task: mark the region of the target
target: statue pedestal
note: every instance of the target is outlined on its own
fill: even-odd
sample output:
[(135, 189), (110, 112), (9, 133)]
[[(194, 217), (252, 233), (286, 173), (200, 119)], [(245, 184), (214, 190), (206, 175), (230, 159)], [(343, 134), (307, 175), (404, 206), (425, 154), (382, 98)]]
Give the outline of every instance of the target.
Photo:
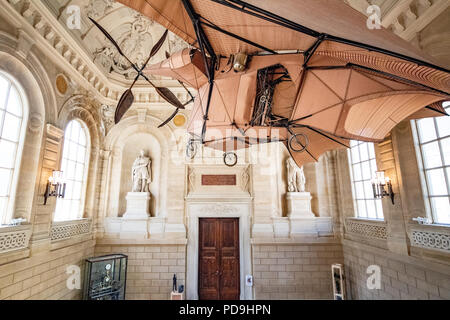
[(286, 194), (287, 206), (288, 211), (286, 216), (293, 218), (314, 218), (315, 216), (311, 208), (311, 203), (312, 197), (309, 192), (289, 192)]
[(127, 203), (127, 208), (123, 218), (127, 220), (133, 220), (146, 219), (150, 217), (149, 206), (150, 201), (151, 197), (150, 193), (146, 192), (129, 192), (126, 197)]
[(288, 192), (286, 195), (288, 214), (287, 215), (289, 219), (291, 228), (290, 229), (290, 235), (295, 237), (296, 236), (317, 236), (319, 232), (316, 225), (317, 219), (312, 211), (311, 206), (312, 195), (308, 192)]
[(150, 193), (142, 192), (129, 192), (126, 198), (127, 202), (127, 206), (126, 213), (123, 215), (120, 230), (120, 239), (148, 238), (148, 226), (150, 218), (149, 205), (151, 197)]

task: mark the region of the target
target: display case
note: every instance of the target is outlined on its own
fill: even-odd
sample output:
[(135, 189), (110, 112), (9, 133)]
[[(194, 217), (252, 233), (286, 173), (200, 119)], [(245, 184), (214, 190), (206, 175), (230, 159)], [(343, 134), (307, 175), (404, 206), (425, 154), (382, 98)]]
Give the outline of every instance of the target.
[(84, 300), (125, 300), (127, 266), (128, 256), (121, 254), (115, 254), (104, 256), (86, 259), (84, 290), (83, 296)]

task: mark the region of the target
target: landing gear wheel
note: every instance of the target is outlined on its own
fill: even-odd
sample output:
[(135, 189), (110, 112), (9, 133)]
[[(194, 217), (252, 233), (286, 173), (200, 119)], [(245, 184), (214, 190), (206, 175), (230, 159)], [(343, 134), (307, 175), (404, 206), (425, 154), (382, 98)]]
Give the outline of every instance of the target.
[(228, 153), (224, 153), (224, 157), (223, 157), (225, 165), (230, 166), (228, 167), (233, 167), (237, 164), (238, 158), (236, 154), (237, 153), (231, 152), (226, 152)]
[(304, 134), (293, 134), (289, 140), (289, 147), (293, 152), (300, 153), (305, 151), (309, 144), (309, 140), (307, 136)]
[(186, 157), (191, 160), (195, 158), (197, 151), (197, 146), (193, 140), (191, 139), (190, 139), (186, 147)]

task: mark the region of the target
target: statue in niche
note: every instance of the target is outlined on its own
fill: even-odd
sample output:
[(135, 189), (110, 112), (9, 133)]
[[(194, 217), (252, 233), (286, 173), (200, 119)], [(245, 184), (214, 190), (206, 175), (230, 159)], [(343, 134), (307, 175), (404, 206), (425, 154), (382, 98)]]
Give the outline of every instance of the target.
[(305, 192), (305, 188), (306, 180), (304, 173), (303, 167), (299, 168), (295, 162), (292, 158), (293, 157), (289, 157), (286, 161), (287, 173), (288, 188), (288, 192)]
[(139, 155), (134, 162), (132, 168), (132, 177), (133, 187), (132, 192), (150, 192), (149, 187), (151, 180), (151, 159), (145, 156), (145, 151), (141, 150)]

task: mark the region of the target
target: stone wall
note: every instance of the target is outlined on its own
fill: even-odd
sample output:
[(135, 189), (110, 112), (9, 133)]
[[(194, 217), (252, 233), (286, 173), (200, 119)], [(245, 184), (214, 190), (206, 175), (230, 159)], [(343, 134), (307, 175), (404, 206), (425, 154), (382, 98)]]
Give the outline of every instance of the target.
[[(412, 257), (389, 253), (387, 250), (379, 249), (345, 240), (343, 249), (347, 281), (347, 287), (348, 299), (363, 300), (384, 299), (382, 300), (400, 299), (404, 300), (417, 299), (425, 300), (430, 299), (450, 299), (450, 269), (448, 265), (425, 261)], [(368, 265), (378, 265), (381, 269), (381, 289), (369, 290), (366, 285), (368, 275), (366, 272)]]
[(170, 298), (170, 293), (172, 290), (172, 279), (174, 274), (177, 274), (178, 285), (185, 285), (186, 245), (100, 245), (95, 246), (95, 256), (100, 256), (115, 253), (121, 253), (128, 256), (126, 296), (126, 300), (165, 300)]
[(333, 299), (331, 271), (331, 264), (336, 263), (343, 263), (343, 256), (341, 244), (319, 244), (297, 243), (295, 244), (289, 244), (253, 245), (254, 295), (255, 299), (262, 300), (287, 299)]
[(95, 241), (89, 238), (74, 245), (50, 251), (46, 250), (32, 255), (28, 258), (22, 259), (12, 262), (4, 262), (5, 254), (0, 261), (0, 300), (24, 300), (26, 299), (35, 300), (82, 299), (82, 290), (69, 290), (66, 283), (69, 276), (66, 272), (68, 265), (78, 265), (81, 269), (81, 289), (83, 286), (84, 264), (84, 260), (89, 257), (93, 256), (94, 252)]

